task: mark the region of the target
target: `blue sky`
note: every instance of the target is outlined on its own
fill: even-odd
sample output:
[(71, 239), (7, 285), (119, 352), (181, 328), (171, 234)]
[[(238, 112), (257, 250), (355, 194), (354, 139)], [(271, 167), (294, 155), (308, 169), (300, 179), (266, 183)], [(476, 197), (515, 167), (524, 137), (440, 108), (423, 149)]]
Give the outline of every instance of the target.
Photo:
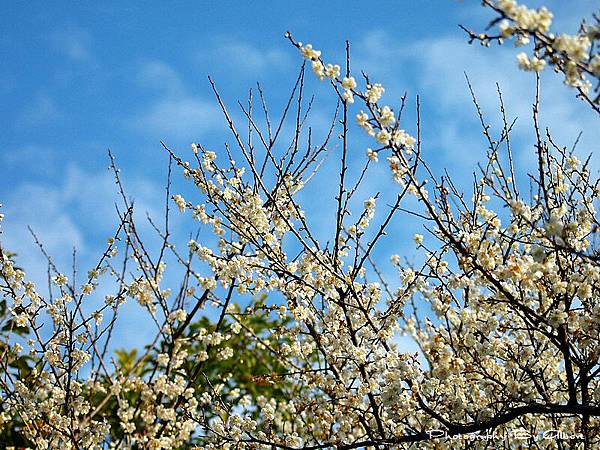
[[(41, 283), (45, 267), (25, 227), (31, 225), (60, 264), (69, 266), (71, 247), (78, 247), (83, 265), (90, 264), (114, 226), (116, 192), (108, 168), (107, 148), (115, 153), (130, 195), (135, 197), (140, 210), (158, 214), (162, 205), (166, 160), (158, 140), (185, 152), (193, 140), (218, 150), (228, 138), (210, 92), (207, 75), (212, 75), (232, 108), (260, 80), (275, 108), (283, 102), (301, 62), (298, 54), (282, 37), (287, 29), (304, 42), (312, 42), (328, 61), (343, 61), (344, 39), (352, 41), (353, 67), (365, 71), (387, 88), (386, 96), (394, 105), (404, 92), (422, 95), (426, 155), (438, 172), (445, 168), (467, 187), (471, 173), (483, 155), (483, 143), (462, 73), (468, 71), (486, 113), (493, 117), (497, 110), (495, 81), (503, 85), (509, 113), (520, 117), (514, 140), (521, 174), (531, 165), (530, 114), (532, 77), (517, 70), (512, 46), (488, 49), (468, 45), (458, 23), (482, 30), (490, 16), (477, 1), (382, 1), (375, 3), (343, 1), (254, 2), (3, 2), (0, 38), (0, 117), (4, 126), (0, 139), (0, 198), (6, 218), (2, 243), (20, 254), (21, 261)], [(583, 154), (594, 151), (600, 136), (593, 118), (551, 72), (543, 74), (543, 122), (551, 126), (564, 146), (572, 143), (580, 129), (586, 129), (580, 147)], [(597, 7), (594, 1), (559, 2), (529, 2), (533, 5), (547, 4), (560, 18), (555, 29), (574, 33), (578, 18)], [(308, 87), (317, 95), (316, 122), (327, 117), (331, 93), (325, 85), (311, 79)], [(373, 191), (385, 190), (390, 180), (384, 176), (374, 178), (367, 187)], [(327, 204), (313, 206), (316, 221), (326, 221)], [(410, 248), (410, 242), (399, 233), (397, 253)], [(356, 157), (362, 160), (366, 144), (356, 145)], [(187, 233), (189, 226), (178, 218), (174, 225)], [(190, 188), (179, 182), (176, 187), (188, 193)], [(398, 230), (407, 229), (400, 221)]]

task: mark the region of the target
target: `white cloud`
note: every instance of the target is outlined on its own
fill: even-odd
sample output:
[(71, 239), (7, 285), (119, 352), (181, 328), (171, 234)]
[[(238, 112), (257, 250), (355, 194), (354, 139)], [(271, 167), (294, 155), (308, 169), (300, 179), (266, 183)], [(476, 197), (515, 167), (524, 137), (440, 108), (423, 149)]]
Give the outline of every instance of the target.
[[(498, 132), (501, 119), (496, 83), (500, 85), (509, 119), (519, 117), (512, 137), (517, 139), (516, 153), (523, 169), (528, 169), (532, 159), (532, 107), (535, 91), (534, 75), (518, 70), (515, 58), (517, 51), (509, 44), (502, 47), (484, 48), (478, 45), (468, 45), (465, 39), (445, 36), (404, 45), (382, 32), (372, 32), (359, 44), (358, 59), (365, 68), (387, 87), (392, 101), (409, 87), (421, 95), (422, 104), (428, 113), (423, 120), (425, 151), (442, 166), (462, 171), (465, 177), (476, 168), (475, 163), (484, 159), (486, 145), (466, 81), (464, 73), (468, 74), (486, 119)], [(540, 116), (542, 128), (548, 126), (556, 141), (570, 147), (581, 129), (585, 131), (579, 148), (586, 153), (593, 149), (600, 140), (600, 131), (595, 124), (596, 119), (589, 109), (574, 98), (574, 91), (561, 84), (560, 76), (548, 70), (542, 74), (542, 103)], [(405, 123), (407, 127), (413, 126), (410, 121)]]
[[(1, 240), (5, 248), (18, 253), (18, 260), (37, 283), (44, 281), (47, 265), (28, 230), (31, 227), (56, 264), (64, 270), (68, 270), (71, 265), (71, 252), (75, 246), (84, 269), (98, 258), (105, 243), (105, 239), (113, 233), (117, 222), (117, 216), (114, 205), (118, 201), (117, 192), (113, 176), (108, 170), (93, 172), (85, 171), (75, 166), (69, 166), (64, 171), (64, 175), (59, 184), (51, 184), (40, 182), (25, 182), (15, 186), (14, 190), (4, 199), (2, 209), (6, 216), (2, 226)], [(156, 218), (157, 212), (155, 199), (162, 198), (160, 186), (143, 179), (134, 179), (127, 182), (127, 191), (136, 201), (136, 208), (138, 219), (143, 229), (148, 227), (144, 225), (146, 210)]]
[(10, 196), (5, 199), (3, 209), (6, 215), (3, 225), (2, 243), (5, 248), (18, 254), (18, 263), (26, 268), (28, 274), (38, 284), (44, 281), (47, 264), (36, 246), (27, 226), (31, 227), (45, 247), (48, 253), (53, 256), (56, 264), (68, 267), (72, 247), (76, 247), (81, 251), (86, 251), (86, 246), (82, 229), (76, 224), (73, 215), (69, 210), (61, 191), (57, 189), (52, 189), (40, 184), (24, 183), (16, 188)]
[(147, 60), (140, 63), (137, 75), (137, 79), (139, 84), (145, 87), (158, 89), (164, 91), (173, 96), (178, 95), (182, 95), (184, 91), (183, 83), (178, 74), (174, 69), (162, 61), (154, 60)]
[[(29, 281), (33, 281), (42, 295), (47, 294), (47, 263), (36, 244), (27, 227), (31, 227), (59, 270), (64, 272), (71, 280), (73, 247), (77, 249), (77, 278), (81, 282), (87, 270), (96, 265), (105, 248), (105, 239), (113, 235), (118, 220), (114, 205), (118, 200), (117, 190), (112, 173), (107, 170), (97, 171), (86, 171), (76, 166), (65, 167), (63, 178), (56, 184), (28, 182), (19, 185), (4, 199), (2, 211), (6, 216), (0, 237), (3, 248), (17, 253), (17, 265), (23, 268)], [(146, 211), (156, 219), (162, 205), (163, 187), (148, 180), (123, 176), (127, 192), (135, 201), (135, 214), (138, 231), (150, 245), (151, 251), (157, 248), (156, 235), (146, 220)], [(153, 327), (148, 327), (147, 316), (133, 300), (129, 300), (121, 309), (111, 348), (141, 346), (149, 342), (154, 332)], [(87, 312), (103, 302), (103, 296), (114, 292), (114, 286), (105, 278), (94, 295), (83, 305)], [(175, 215), (172, 225), (177, 227), (178, 219)]]
[(218, 42), (214, 49), (208, 51), (204, 51), (199, 54), (199, 59), (205, 63), (216, 62), (229, 68), (235, 70), (236, 76), (264, 74), (268, 71), (279, 70), (289, 67), (291, 60), (289, 52), (274, 47), (270, 48), (258, 48), (246, 42), (229, 40), (224, 40)]
[[(498, 133), (500, 121), (499, 101), (496, 89), (496, 81), (500, 85), (509, 120), (514, 117), (518, 118), (513, 135), (521, 146), (517, 151), (523, 165), (531, 160), (533, 139), (532, 109), (535, 93), (535, 76), (518, 70), (515, 61), (516, 50), (509, 46), (491, 49), (465, 45), (460, 39), (441, 39), (433, 41), (421, 43), (419, 49), (424, 90), (429, 101), (435, 101), (443, 110), (442, 123), (455, 129), (447, 133), (452, 133), (459, 139), (451, 139), (453, 158), (461, 157), (461, 149), (467, 149), (463, 138), (477, 134), (481, 137), (481, 128), (477, 126), (474, 133), (469, 130), (469, 124), (477, 121), (476, 113), (467, 89), (463, 71), (467, 72), (472, 83), (478, 100), (486, 117)], [(560, 76), (549, 71), (542, 72), (540, 121), (542, 129), (548, 127), (556, 140), (563, 145), (570, 146), (582, 129), (585, 133), (582, 139), (582, 148), (591, 146), (600, 140), (600, 132), (595, 124), (595, 118), (589, 108), (574, 98), (574, 91), (561, 83)], [(439, 141), (443, 147), (445, 142)]]
[(59, 119), (64, 116), (60, 110), (54, 99), (45, 92), (40, 92), (32, 98), (30, 102), (24, 106), (20, 116), (16, 119), (16, 125), (19, 127), (26, 127), (43, 125)]
[[(512, 141), (518, 175), (522, 182), (527, 183), (526, 172), (534, 170), (534, 138), (532, 126), (532, 104), (535, 92), (535, 81), (532, 74), (519, 71), (515, 59), (516, 50), (511, 46), (489, 48), (470, 46), (461, 38), (443, 37), (404, 44), (381, 32), (372, 32), (355, 45), (353, 65), (355, 73), (365, 70), (374, 82), (381, 82), (387, 88), (382, 101), (397, 105), (399, 96), (408, 90), (409, 102), (403, 116), (402, 127), (416, 133), (413, 99), (416, 93), (420, 94), (422, 109), (423, 156), (430, 164), (434, 173), (441, 175), (446, 168), (459, 189), (468, 193), (472, 188), (472, 175), (477, 169), (477, 163), (485, 160), (486, 144), (464, 75), (467, 70), (487, 121), (498, 131), (501, 120), (496, 83), (500, 83), (509, 119), (519, 117)], [(547, 70), (543, 75), (541, 125), (549, 127), (558, 144), (570, 146), (580, 130), (584, 130), (579, 153), (586, 155), (600, 143), (600, 128), (596, 126), (597, 119), (587, 106), (574, 99), (574, 92), (562, 84), (559, 76)], [(401, 215), (390, 227), (390, 236), (394, 236), (393, 251), (409, 257), (412, 253), (409, 237), (420, 228), (421, 223)], [(372, 174), (365, 179), (363, 189), (371, 193), (382, 191), (381, 205), (392, 190), (386, 187), (391, 181), (384, 171), (379, 177)], [(376, 260), (387, 261), (389, 249), (382, 245), (375, 256)]]
[(93, 59), (90, 48), (92, 40), (91, 35), (84, 29), (74, 26), (68, 26), (51, 34), (50, 39), (51, 43), (55, 49), (63, 54), (69, 59), (75, 62), (91, 62)]
[(146, 132), (162, 139), (177, 138), (193, 141), (198, 135), (211, 129), (220, 123), (221, 113), (213, 104), (198, 97), (177, 97), (164, 98), (153, 104), (148, 110), (143, 112), (134, 122), (135, 127), (141, 132)]
[(200, 134), (209, 131), (222, 124), (222, 115), (213, 101), (188, 93), (180, 76), (173, 68), (161, 61), (144, 61), (139, 68), (137, 76), (138, 83), (144, 88), (158, 89), (158, 95), (152, 102), (150, 106), (141, 111), (128, 124), (141, 133), (148, 134), (157, 139), (193, 141)]
[[(139, 65), (136, 78), (140, 87), (154, 91), (156, 96), (150, 106), (139, 112), (136, 117), (128, 122), (138, 132), (150, 134), (154, 138), (178, 142), (190, 142), (201, 135), (224, 126), (223, 114), (213, 98), (205, 98), (191, 92), (176, 69), (163, 61), (155, 60), (144, 60)], [(222, 38), (218, 38), (214, 46), (205, 46), (208, 50), (199, 53), (196, 58), (209, 73), (216, 68), (233, 73), (236, 78), (245, 76), (254, 77), (258, 74), (269, 73), (269, 70), (284, 70), (289, 68), (291, 60), (289, 52), (274, 47), (265, 49), (260, 49), (250, 44)]]
[(27, 171), (36, 175), (47, 175), (55, 172), (57, 165), (55, 149), (44, 144), (25, 144), (12, 149), (3, 151), (0, 155), (0, 160), (5, 167), (23, 172)]

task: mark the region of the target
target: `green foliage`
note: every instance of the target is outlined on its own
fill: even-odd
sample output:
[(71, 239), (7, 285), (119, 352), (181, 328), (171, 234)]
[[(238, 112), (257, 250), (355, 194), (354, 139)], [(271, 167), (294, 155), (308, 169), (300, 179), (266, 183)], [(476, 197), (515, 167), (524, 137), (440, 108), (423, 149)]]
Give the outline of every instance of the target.
[[(287, 326), (287, 320), (275, 319), (266, 312), (264, 315), (250, 314), (241, 314), (237, 316), (243, 328), (222, 346), (216, 346), (208, 349), (208, 360), (204, 363), (202, 371), (203, 376), (195, 382), (196, 386), (201, 386), (208, 381), (212, 383), (219, 382), (225, 382), (227, 393), (236, 388), (240, 390), (239, 396), (249, 395), (253, 398), (263, 395), (269, 398), (284, 399), (289, 393), (291, 386), (282, 381), (280, 375), (286, 370), (280, 362), (276, 352), (287, 339), (283, 337), (277, 338), (271, 333), (273, 329)], [(204, 317), (190, 327), (188, 334), (192, 343), (189, 351), (193, 355), (201, 351), (205, 345), (193, 340), (192, 336), (202, 328), (213, 329), (215, 325), (208, 318)], [(233, 350), (233, 357), (225, 359), (219, 358), (218, 354), (225, 345)], [(247, 339), (251, 335), (260, 337), (264, 345), (256, 345), (257, 339)], [(190, 361), (185, 369), (187, 374), (191, 374), (194, 364)], [(224, 327), (224, 333), (231, 333), (231, 322)]]
[[(280, 348), (285, 343), (291, 343), (284, 333), (273, 333), (278, 329), (283, 331), (289, 328), (290, 322), (288, 318), (279, 318), (270, 308), (265, 306), (263, 297), (255, 301), (243, 311), (238, 310), (227, 314), (221, 319), (210, 320), (206, 315), (188, 324), (179, 338), (184, 343), (182, 348), (186, 350), (188, 355), (182, 365), (172, 371), (172, 375), (181, 375), (194, 389), (197, 395), (207, 392), (212, 392), (213, 387), (222, 383), (221, 398), (231, 400), (235, 403), (242, 397), (248, 395), (253, 401), (260, 396), (282, 400), (289, 398), (293, 387), (283, 375), (286, 369), (280, 362)], [(126, 376), (136, 376), (146, 379), (153, 376), (159, 363), (159, 355), (172, 353), (172, 342), (169, 335), (166, 339), (161, 339), (154, 348), (147, 348), (143, 355), (136, 349), (121, 349), (114, 351), (114, 360), (120, 373)], [(107, 401), (107, 395), (96, 391), (88, 393), (93, 408), (102, 408), (101, 417), (111, 424), (111, 432), (110, 441), (116, 442), (123, 437), (118, 414), (119, 405), (116, 397), (112, 396)], [(232, 338), (225, 342), (214, 345), (205, 342), (199, 337), (216, 331), (225, 334), (231, 334)], [(128, 404), (137, 404), (141, 393), (134, 391), (120, 393), (126, 398)], [(233, 349), (233, 356), (229, 358), (218, 357), (225, 347)], [(108, 393), (114, 380), (104, 376), (101, 381)], [(206, 352), (208, 358), (202, 361), (198, 361), (197, 356)], [(217, 413), (206, 410), (207, 421)], [(254, 418), (258, 418), (260, 411), (253, 411)], [(256, 345), (258, 336), (264, 345)], [(140, 429), (144, 426), (140, 421), (137, 425)]]
[(116, 359), (117, 364), (120, 369), (125, 373), (133, 374), (137, 375), (141, 375), (142, 372), (140, 368), (136, 368), (137, 359), (137, 355), (138, 351), (135, 348), (128, 351), (124, 349), (119, 349), (114, 352)]

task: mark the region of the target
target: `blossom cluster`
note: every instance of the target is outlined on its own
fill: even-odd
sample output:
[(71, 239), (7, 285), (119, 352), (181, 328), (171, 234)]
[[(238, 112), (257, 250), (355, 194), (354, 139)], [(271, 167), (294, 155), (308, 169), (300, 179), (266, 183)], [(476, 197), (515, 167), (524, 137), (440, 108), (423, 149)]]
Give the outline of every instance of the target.
[[(417, 140), (405, 130), (399, 127), (399, 121), (396, 117), (393, 108), (388, 105), (381, 106), (379, 103), (386, 90), (380, 83), (371, 84), (367, 81), (364, 91), (357, 90), (357, 83), (354, 77), (350, 76), (339, 79), (339, 70), (329, 78), (344, 89), (342, 98), (349, 103), (354, 103), (355, 95), (364, 102), (366, 110), (360, 110), (355, 116), (356, 122), (369, 136), (373, 137), (378, 149), (368, 148), (365, 152), (371, 161), (378, 162), (378, 155), (382, 150), (390, 149), (392, 154), (388, 159), (389, 165), (396, 181), (401, 184), (409, 184), (405, 176), (410, 166), (410, 158)], [(312, 44), (303, 45), (299, 42), (295, 43), (304, 57), (313, 61), (313, 68), (316, 61), (322, 67), (321, 51), (314, 50)], [(322, 79), (321, 70), (315, 72), (318, 78)], [(326, 64), (326, 68), (330, 66), (339, 68), (339, 65)]]
[(579, 94), (588, 98), (590, 103), (594, 103), (598, 100), (589, 97), (593, 82), (597, 83), (600, 78), (600, 55), (594, 50), (600, 37), (600, 24), (597, 19), (588, 23), (584, 21), (576, 34), (556, 33), (550, 31), (554, 15), (545, 6), (535, 10), (522, 4), (518, 4), (516, 0), (498, 0), (494, 2), (487, 0), (483, 3), (497, 12), (500, 17), (492, 23), (498, 23), (499, 35), (493, 36), (485, 33), (477, 34), (469, 31), (472, 40), (477, 40), (486, 45), (495, 39), (499, 44), (508, 39), (514, 39), (515, 46), (528, 45), (533, 38), (533, 56), (521, 51), (517, 56), (518, 64), (521, 69), (529, 71), (540, 72), (548, 65), (563, 73), (565, 84), (578, 90)]

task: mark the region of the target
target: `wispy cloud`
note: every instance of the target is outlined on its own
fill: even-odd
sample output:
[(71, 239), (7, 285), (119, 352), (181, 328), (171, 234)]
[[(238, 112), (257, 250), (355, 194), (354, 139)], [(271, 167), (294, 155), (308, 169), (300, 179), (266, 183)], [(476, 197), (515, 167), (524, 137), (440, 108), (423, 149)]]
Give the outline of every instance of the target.
[(220, 113), (213, 104), (197, 97), (181, 97), (160, 99), (131, 123), (138, 131), (151, 134), (161, 138), (174, 138), (187, 139), (191, 141), (199, 135), (213, 128), (221, 122), (217, 119)]
[(172, 96), (184, 95), (184, 87), (179, 75), (174, 69), (162, 61), (154, 60), (144, 60), (139, 63), (136, 78), (139, 84), (145, 88), (157, 89), (165, 92)]
[(191, 141), (199, 135), (213, 129), (221, 124), (221, 116), (214, 103), (196, 95), (189, 94), (180, 76), (172, 67), (161, 61), (144, 61), (138, 70), (137, 79), (140, 86), (146, 89), (153, 89), (156, 93), (149, 107), (138, 113), (129, 123), (136, 131), (143, 133), (149, 133), (154, 137), (161, 139), (185, 139)]
[[(468, 74), (486, 118), (498, 133), (500, 125), (499, 101), (496, 84), (500, 87), (509, 118), (518, 117), (513, 135), (518, 139), (516, 153), (525, 168), (531, 160), (533, 139), (532, 108), (535, 92), (535, 75), (518, 70), (515, 58), (516, 50), (508, 46), (491, 51), (479, 46), (468, 46), (458, 39), (447, 38), (421, 43), (418, 47), (424, 92), (429, 99), (433, 98), (437, 106), (443, 109), (443, 124), (455, 128), (452, 132), (459, 140), (451, 140), (455, 156), (461, 153), (455, 150), (465, 147), (464, 137), (471, 135), (468, 124), (477, 120), (465, 79), (464, 72)], [(548, 127), (555, 139), (563, 145), (570, 146), (582, 129), (586, 131), (581, 143), (584, 148), (598, 142), (600, 138), (600, 131), (594, 124), (595, 118), (586, 106), (577, 101), (572, 90), (562, 84), (559, 76), (550, 71), (542, 72), (540, 121), (542, 128)], [(481, 129), (476, 127), (475, 132), (481, 136)]]
[(2, 243), (5, 248), (18, 254), (18, 263), (27, 269), (28, 274), (37, 284), (42, 283), (45, 277), (46, 263), (38, 249), (27, 227), (31, 227), (45, 247), (49, 254), (53, 255), (56, 265), (66, 265), (73, 246), (85, 252), (87, 246), (82, 229), (76, 223), (73, 216), (73, 211), (69, 209), (61, 191), (42, 184), (28, 183), (23, 183), (14, 190), (11, 195), (4, 199), (3, 209), (6, 214), (6, 219), (3, 225)]
[[(518, 70), (515, 58), (516, 50), (509, 44), (503, 47), (490, 49), (475, 45), (467, 45), (465, 39), (448, 36), (421, 40), (408, 45), (398, 42), (384, 32), (377, 31), (367, 35), (359, 45), (358, 58), (370, 74), (374, 74), (397, 96), (410, 86), (419, 93), (428, 113), (423, 124), (426, 148), (433, 149), (441, 165), (473, 170), (477, 161), (483, 160), (485, 145), (474, 106), (466, 83), (465, 72), (469, 77), (487, 121), (498, 131), (501, 121), (496, 83), (500, 86), (509, 119), (519, 117), (513, 133), (517, 139), (516, 154), (526, 170), (531, 162), (532, 126), (532, 104), (535, 92), (535, 80), (533, 74)], [(600, 141), (600, 132), (594, 124), (595, 119), (588, 109), (574, 98), (574, 92), (561, 84), (560, 77), (550, 71), (542, 73), (542, 111), (540, 115), (542, 126), (549, 128), (559, 143), (570, 146), (581, 130), (586, 130), (581, 143), (586, 153)]]
[(15, 169), (19, 171), (23, 174), (27, 172), (36, 176), (42, 175), (49, 175), (54, 174), (57, 168), (57, 157), (56, 150), (50, 146), (42, 144), (25, 144), (12, 149), (4, 149), (0, 156), (0, 162), (5, 168), (10, 170)]
[(68, 26), (51, 34), (50, 41), (55, 50), (60, 52), (70, 60), (76, 62), (91, 62), (93, 59), (91, 49), (92, 38), (89, 32), (81, 28), (74, 26)]
[(15, 122), (18, 127), (24, 127), (44, 125), (59, 119), (64, 116), (55, 100), (45, 92), (42, 91), (33, 97), (29, 103), (25, 105), (20, 115)]
[(219, 65), (235, 71), (236, 76), (241, 77), (245, 76), (254, 77), (258, 74), (263, 75), (269, 71), (280, 71), (288, 68), (291, 64), (292, 60), (289, 52), (276, 47), (263, 48), (259, 48), (243, 41), (238, 41), (230, 39), (221, 39), (214, 47), (207, 50), (202, 50), (198, 55), (198, 60), (204, 64), (210, 65), (218, 61)]
[[(30, 226), (59, 267), (68, 268), (70, 264), (71, 249), (76, 248), (83, 262), (87, 264), (91, 258), (96, 258), (104, 243), (104, 239), (113, 233), (117, 218), (114, 204), (117, 200), (117, 192), (112, 174), (107, 170), (95, 171), (86, 171), (73, 164), (65, 168), (61, 182), (52, 184), (45, 182), (27, 182), (21, 183), (3, 199), (3, 212), (7, 215), (3, 226), (2, 243), (7, 248), (18, 253), (20, 263), (29, 268), (32, 276), (37, 282), (44, 279), (46, 265), (28, 230)], [(142, 220), (147, 212), (155, 217), (158, 215), (156, 208), (161, 206), (153, 200), (160, 197), (161, 187), (147, 179), (128, 179), (127, 188), (130, 195), (136, 199), (136, 209)]]
[[(118, 197), (113, 176), (108, 170), (88, 171), (72, 165), (65, 168), (61, 183), (30, 182), (22, 183), (4, 198), (2, 212), (7, 215), (2, 225), (0, 240), (4, 249), (17, 253), (16, 263), (25, 270), (27, 279), (34, 282), (43, 296), (46, 292), (48, 264), (27, 228), (31, 228), (58, 269), (72, 278), (71, 273), (73, 252), (76, 248), (76, 267), (80, 284), (84, 278), (86, 271), (96, 265), (105, 248), (105, 239), (113, 234), (116, 228), (117, 216), (114, 205)], [(126, 181), (127, 194), (135, 200), (135, 216), (137, 225), (146, 243), (151, 242), (151, 247), (156, 248), (155, 242), (158, 238), (146, 219), (146, 212), (157, 220), (160, 203), (156, 201), (161, 195), (162, 187), (148, 179), (133, 178), (129, 176)], [(120, 347), (138, 346), (149, 341), (155, 331), (140, 319), (146, 317), (139, 306), (133, 301), (128, 301), (121, 309), (113, 346)], [(83, 307), (90, 310), (103, 302), (104, 295), (114, 294), (112, 283), (101, 283), (99, 288)], [(171, 225), (177, 226), (179, 220), (176, 215)]]

